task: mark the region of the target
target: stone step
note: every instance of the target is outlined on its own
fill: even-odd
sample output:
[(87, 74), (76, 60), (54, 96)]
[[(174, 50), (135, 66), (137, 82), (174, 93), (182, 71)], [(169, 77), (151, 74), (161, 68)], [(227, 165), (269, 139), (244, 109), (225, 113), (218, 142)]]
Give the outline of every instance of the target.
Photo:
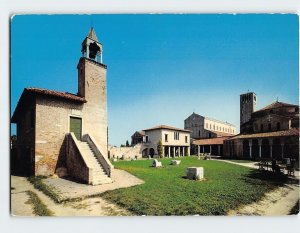
[(94, 171), (92, 172), (94, 176), (95, 175), (102, 175), (107, 176), (105, 172), (101, 170), (102, 171)]

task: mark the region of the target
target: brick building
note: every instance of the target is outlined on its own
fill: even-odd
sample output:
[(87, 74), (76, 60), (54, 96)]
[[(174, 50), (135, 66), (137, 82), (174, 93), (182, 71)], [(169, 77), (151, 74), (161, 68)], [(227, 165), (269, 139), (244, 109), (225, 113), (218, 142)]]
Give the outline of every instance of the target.
[(211, 118), (203, 116), (200, 115), (193, 112), (189, 117), (184, 120), (184, 129), (191, 131), (191, 138), (196, 139), (221, 137), (228, 136), (232, 136), (236, 134), (236, 127), (232, 124)]
[(21, 168), (29, 175), (51, 175), (55, 173), (63, 175), (67, 173), (75, 178), (91, 184), (96, 184), (110, 182), (113, 167), (107, 158), (107, 106), (106, 83), (106, 73), (107, 67), (102, 61), (102, 45), (98, 40), (93, 28), (91, 28), (88, 34), (82, 43), (82, 55), (77, 66), (78, 72), (78, 94), (73, 94), (38, 88), (25, 88), (22, 94), (12, 117), (12, 123), (17, 123), (17, 132), (16, 155), (13, 162), (17, 167)]
[[(299, 159), (299, 106), (297, 105), (280, 102), (277, 101), (255, 112), (256, 96), (254, 93), (247, 93), (242, 95), (241, 96), (241, 115), (246, 114), (247, 116), (241, 116), (240, 134), (230, 138), (224, 141), (224, 154), (228, 157), (237, 157), (250, 159), (271, 158), (281, 159), (286, 157)], [(242, 111), (248, 108), (244, 105), (250, 106), (247, 111)]]
[(191, 131), (191, 136), (192, 140), (191, 147), (191, 154), (206, 153), (210, 153), (214, 155), (223, 155), (223, 141), (229, 137), (236, 135), (236, 127), (232, 124), (211, 118), (199, 115), (200, 114), (192, 113), (184, 122), (184, 128)]
[(134, 146), (135, 145), (143, 142), (143, 139), (145, 135), (145, 132), (143, 131), (136, 131), (131, 137), (131, 146)]

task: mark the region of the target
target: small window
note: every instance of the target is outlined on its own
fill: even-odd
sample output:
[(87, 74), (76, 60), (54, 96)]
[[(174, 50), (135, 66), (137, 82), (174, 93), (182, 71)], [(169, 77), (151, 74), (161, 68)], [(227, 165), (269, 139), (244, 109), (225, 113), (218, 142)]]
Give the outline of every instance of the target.
[(208, 123), (206, 123), (206, 127), (208, 130)]
[(263, 124), (261, 124), (261, 131), (262, 133), (264, 129), (263, 128)]
[(168, 142), (168, 134), (165, 134), (165, 142)]
[(269, 123), (268, 126), (268, 130), (271, 131), (271, 123)]
[(212, 128), (210, 123), (210, 130)]
[(201, 135), (201, 131), (199, 129), (198, 134), (199, 138)]
[(188, 138), (189, 137), (185, 136), (185, 143), (188, 143)]
[(147, 134), (145, 137), (145, 141), (148, 142), (149, 142), (149, 139)]
[(211, 133), (209, 133), (209, 138), (211, 138)]

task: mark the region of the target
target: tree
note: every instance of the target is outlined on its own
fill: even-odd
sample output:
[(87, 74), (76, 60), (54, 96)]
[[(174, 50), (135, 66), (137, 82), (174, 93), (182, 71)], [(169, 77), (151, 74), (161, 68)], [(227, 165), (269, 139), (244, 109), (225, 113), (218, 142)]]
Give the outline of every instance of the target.
[(161, 158), (163, 157), (163, 147), (162, 142), (160, 139), (157, 145), (158, 156)]
[(128, 140), (126, 142), (126, 147), (129, 147), (130, 146)]

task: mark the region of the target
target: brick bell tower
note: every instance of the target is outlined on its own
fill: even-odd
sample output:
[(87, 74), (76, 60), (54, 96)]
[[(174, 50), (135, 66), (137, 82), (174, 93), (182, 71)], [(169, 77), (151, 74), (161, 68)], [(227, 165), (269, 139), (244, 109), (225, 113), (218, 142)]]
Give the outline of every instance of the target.
[(107, 157), (107, 141), (108, 137), (107, 132), (107, 103), (106, 80), (106, 76), (107, 66), (102, 62), (103, 45), (99, 42), (93, 27), (92, 27), (82, 43), (82, 56), (80, 59), (77, 67), (78, 71), (78, 95), (85, 98), (87, 102), (83, 105), (82, 114), (82, 134), (88, 134), (93, 137), (100, 148), (103, 155)]
[(251, 119), (251, 115), (256, 109), (256, 103), (257, 99), (256, 98), (256, 94), (253, 92), (248, 92), (244, 94), (241, 94), (240, 97), (240, 126), (247, 122)]

